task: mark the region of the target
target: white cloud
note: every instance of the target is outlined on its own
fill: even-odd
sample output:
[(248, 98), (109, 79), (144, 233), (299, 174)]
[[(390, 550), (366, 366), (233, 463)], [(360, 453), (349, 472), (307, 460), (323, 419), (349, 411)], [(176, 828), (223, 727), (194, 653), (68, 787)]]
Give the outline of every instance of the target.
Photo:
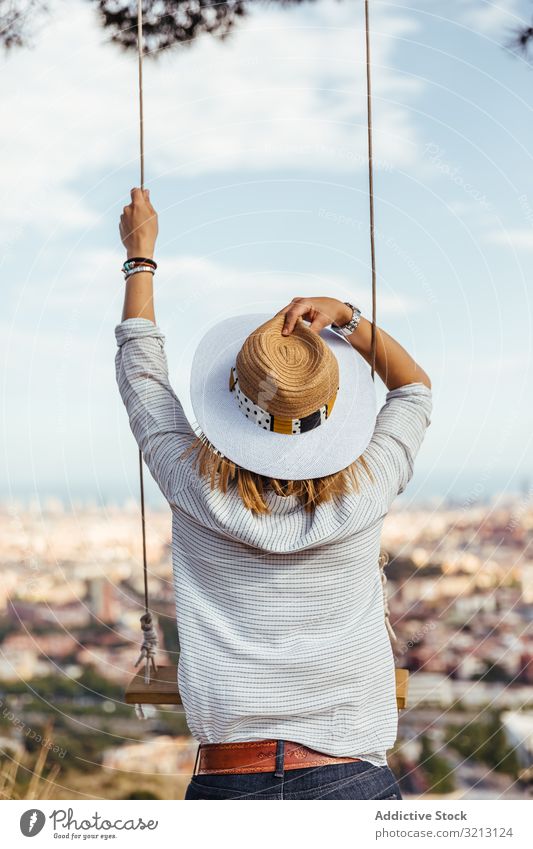
[(485, 238), (486, 242), (500, 244), (509, 247), (520, 249), (533, 250), (533, 228), (509, 228), (511, 229), (494, 230), (487, 234)]
[[(79, 476), (86, 480), (94, 471), (90, 465), (94, 461), (102, 478), (117, 460), (116, 433), (109, 435), (113, 414), (117, 413), (122, 435), (128, 431), (114, 381), (114, 358), (116, 349), (112, 326), (120, 321), (123, 290), (119, 269), (123, 259), (123, 252), (108, 250), (82, 251), (66, 259), (61, 269), (33, 275), (20, 294), (19, 319), (15, 324), (0, 316), (0, 361), (4, 378), (0, 404), (5, 425), (4, 445), (9, 448), (0, 459), (0, 480), (31, 480), (36, 473), (46, 481)], [(368, 286), (339, 275), (286, 274), (236, 267), (199, 256), (157, 256), (162, 266), (157, 280), (156, 317), (166, 336), (171, 380), (189, 416), (193, 417), (189, 396), (190, 365), (196, 344), (209, 325), (231, 314), (246, 312), (273, 314), (294, 296), (331, 294), (356, 301), (368, 316), (370, 305)], [(380, 319), (409, 313), (423, 306), (417, 300), (384, 293), (380, 297)], [(129, 451), (129, 436), (123, 450)]]
[[(180, 324), (180, 339), (186, 341), (196, 333), (195, 329), (225, 313), (275, 311), (296, 296), (318, 296), (327, 293), (340, 298), (351, 296), (365, 312), (369, 314), (371, 297), (367, 279), (359, 282), (341, 274), (279, 271), (264, 270), (260, 267), (239, 267), (197, 255), (175, 255), (158, 252), (158, 261), (162, 269), (157, 273), (156, 304), (159, 314)], [(118, 250), (99, 249), (88, 250), (84, 249), (65, 259), (60, 268), (32, 275), (21, 292), (19, 301), (20, 313), (32, 316), (25, 324), (20, 338), (28, 345), (28, 325), (35, 323), (35, 313), (31, 311), (31, 305), (45, 303), (47, 315), (55, 318), (46, 327), (38, 326), (38, 345), (45, 345), (48, 338), (52, 352), (64, 349), (65, 340), (75, 335), (77, 345), (84, 337), (84, 328), (92, 340), (104, 328), (108, 333), (110, 317), (120, 315), (123, 292), (120, 270), (124, 254)], [(380, 295), (380, 313), (386, 316), (404, 315), (423, 308), (423, 301), (384, 290)], [(6, 322), (0, 325), (0, 344), (9, 337), (11, 330)]]
[[(20, 313), (26, 319), (13, 324), (6, 319), (0, 320), (0, 358), (6, 378), (4, 400), (41, 398), (43, 406), (54, 406), (50, 386), (63, 390), (68, 384), (72, 393), (81, 395), (79, 405), (81, 410), (86, 385), (109, 382), (110, 359), (114, 353), (114, 341), (110, 328), (120, 321), (123, 292), (119, 270), (123, 257), (118, 251), (82, 251), (66, 263), (59, 274), (43, 272), (30, 280), (21, 294)], [(164, 270), (157, 279), (156, 317), (163, 330), (168, 333), (170, 345), (181, 358), (183, 381), (197, 341), (208, 326), (228, 315), (242, 313), (274, 313), (296, 296), (317, 296), (326, 294), (355, 301), (368, 316), (371, 308), (368, 285), (339, 275), (293, 274), (238, 268), (202, 256), (158, 256)], [(380, 296), (380, 317), (405, 316), (423, 307), (423, 303), (413, 298), (384, 292)], [(46, 303), (46, 313), (54, 319), (42, 324), (39, 318), (42, 303)], [(116, 269), (116, 275), (110, 279), (110, 269)]]
[[(154, 155), (162, 155), (162, 165), (190, 173), (236, 168), (316, 168), (351, 169), (366, 158), (366, 111), (362, 29), (354, 26), (353, 8), (344, 4), (323, 2), (313, 7), (258, 10), (226, 45), (204, 38), (193, 51), (169, 62), (151, 81), (151, 108), (156, 123), (165, 126), (165, 135), (154, 146)], [(415, 80), (404, 81), (389, 68), (395, 36), (408, 36), (414, 27), (408, 18), (390, 15), (376, 19), (376, 32), (382, 30), (389, 35), (373, 37), (375, 111), (376, 157), (393, 165), (404, 164), (412, 159), (413, 130), (406, 112), (393, 101), (414, 95), (421, 87)], [(176, 95), (169, 103), (168, 86), (177, 83)]]
[(508, 27), (516, 27), (524, 22), (524, 16), (520, 13), (524, 3), (519, 0), (497, 0), (497, 2), (490, 2), (490, 0), (460, 0), (458, 6), (461, 20), (470, 26), (488, 35), (495, 35), (504, 36)]
[(457, 218), (467, 223), (469, 227), (475, 226), (478, 231), (490, 229), (494, 229), (502, 225), (498, 215), (494, 212), (489, 204), (481, 204), (473, 200), (455, 200), (446, 202), (447, 207), (452, 214)]
[[(341, 275), (298, 273), (291, 274), (225, 266), (206, 258), (186, 257), (165, 258), (165, 286), (158, 294), (162, 315), (186, 313), (193, 323), (199, 325), (208, 318), (213, 319), (224, 313), (275, 311), (296, 296), (319, 296), (327, 292), (339, 297), (348, 297), (348, 292), (368, 315), (370, 306), (369, 282), (359, 283)], [(421, 303), (413, 298), (383, 292), (380, 296), (380, 312), (386, 316), (409, 313), (421, 308)], [(176, 300), (176, 286), (179, 282), (181, 296)]]
[[(366, 150), (362, 15), (356, 30), (352, 5), (329, 2), (287, 9), (257, 9), (224, 44), (206, 36), (190, 49), (178, 50), (145, 65), (146, 146), (148, 178), (164, 174), (189, 175), (232, 169), (328, 169), (350, 171), (365, 162)], [(4, 161), (10, 164), (3, 174), (0, 216), (4, 243), (19, 237), (20, 228), (30, 224), (48, 232), (55, 226), (65, 229), (88, 227), (97, 220), (88, 197), (92, 188), (111, 179), (118, 168), (136, 167), (137, 151), (136, 61), (108, 44), (89, 3), (58, 0), (48, 24), (35, 39), (36, 49), (14, 51), (2, 63), (3, 112), (11, 117), (0, 129)], [(404, 103), (419, 92), (421, 84), (393, 73), (395, 37), (408, 37), (415, 27), (406, 14), (384, 13), (377, 8), (374, 18), (375, 157), (392, 166), (406, 166), (416, 156), (415, 131)]]

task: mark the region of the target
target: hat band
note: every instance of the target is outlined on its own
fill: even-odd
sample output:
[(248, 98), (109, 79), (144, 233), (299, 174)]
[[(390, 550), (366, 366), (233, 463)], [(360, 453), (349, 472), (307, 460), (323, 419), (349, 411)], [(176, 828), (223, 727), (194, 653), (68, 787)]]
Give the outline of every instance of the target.
[(337, 396), (338, 388), (330, 400), (315, 411), (304, 417), (291, 419), (273, 415), (248, 398), (240, 389), (236, 367), (232, 366), (230, 371), (229, 388), (230, 392), (234, 392), (239, 408), (243, 414), (261, 428), (274, 432), (291, 435), (308, 432), (323, 424), (330, 416)]

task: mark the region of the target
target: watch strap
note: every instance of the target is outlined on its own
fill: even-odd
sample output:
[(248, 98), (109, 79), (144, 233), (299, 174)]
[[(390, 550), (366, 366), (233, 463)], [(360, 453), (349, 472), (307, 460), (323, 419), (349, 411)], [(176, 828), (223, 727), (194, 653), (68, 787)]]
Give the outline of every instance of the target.
[(346, 337), (351, 335), (356, 330), (361, 318), (361, 311), (352, 304), (348, 302), (344, 302), (346, 306), (350, 307), (352, 310), (352, 316), (348, 323), (341, 326), (332, 323), (331, 328), (338, 333)]

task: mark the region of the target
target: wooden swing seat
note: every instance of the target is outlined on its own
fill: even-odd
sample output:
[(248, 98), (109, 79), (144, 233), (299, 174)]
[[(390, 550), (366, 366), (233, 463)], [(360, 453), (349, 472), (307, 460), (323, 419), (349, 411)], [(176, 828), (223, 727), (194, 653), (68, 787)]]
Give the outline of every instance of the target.
[[(125, 689), (125, 704), (178, 705), (182, 704), (177, 685), (177, 673), (176, 666), (163, 665), (158, 667), (149, 684), (145, 684), (143, 671), (138, 672), (131, 680)], [(405, 709), (407, 701), (408, 677), (409, 673), (407, 669), (395, 668), (397, 710)]]
[(151, 683), (145, 683), (143, 670), (139, 671), (130, 681), (125, 690), (125, 704), (180, 705), (181, 699), (177, 685), (177, 670), (175, 665), (162, 665), (157, 667), (157, 673), (151, 673)]

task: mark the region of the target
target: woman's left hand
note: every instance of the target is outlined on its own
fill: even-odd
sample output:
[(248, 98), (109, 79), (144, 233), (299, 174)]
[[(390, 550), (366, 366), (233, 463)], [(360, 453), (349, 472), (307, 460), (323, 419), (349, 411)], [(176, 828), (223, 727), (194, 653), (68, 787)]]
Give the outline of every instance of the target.
[(310, 330), (316, 333), (332, 323), (343, 325), (351, 319), (352, 311), (346, 304), (336, 299), (328, 297), (296, 297), (277, 314), (286, 316), (282, 331), (282, 335), (289, 335), (294, 329), (299, 319), (302, 318), (310, 322)]
[(121, 239), (127, 251), (127, 257), (141, 256), (139, 257), (153, 258), (158, 231), (158, 219), (157, 214), (150, 201), (150, 193), (148, 189), (132, 188), (131, 193), (131, 203), (124, 207), (119, 226)]

